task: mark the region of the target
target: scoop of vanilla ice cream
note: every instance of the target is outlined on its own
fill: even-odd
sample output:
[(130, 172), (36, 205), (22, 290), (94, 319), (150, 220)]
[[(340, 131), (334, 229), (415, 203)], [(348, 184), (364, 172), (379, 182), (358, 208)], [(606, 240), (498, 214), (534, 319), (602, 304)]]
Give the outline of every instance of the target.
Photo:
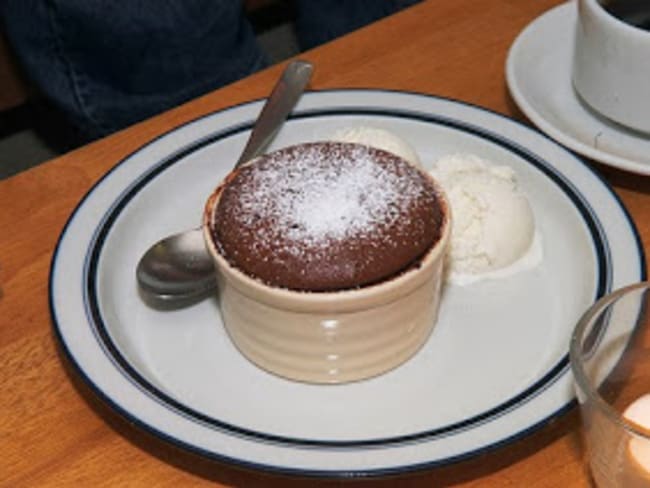
[(445, 190), (450, 203), (452, 218), (452, 229), (448, 264), (450, 281), (463, 281), (462, 276), (473, 276), (486, 275), (497, 270), (507, 269), (527, 254), (533, 244), (536, 233), (533, 212), (525, 195), (519, 190), (515, 174), (511, 167), (493, 164), (477, 156), (456, 154), (442, 157), (430, 172)]
[(421, 167), (421, 162), (415, 150), (403, 139), (390, 131), (374, 127), (360, 125), (341, 129), (335, 132), (331, 139), (340, 142), (346, 142), (362, 144), (384, 150), (392, 153), (416, 166)]

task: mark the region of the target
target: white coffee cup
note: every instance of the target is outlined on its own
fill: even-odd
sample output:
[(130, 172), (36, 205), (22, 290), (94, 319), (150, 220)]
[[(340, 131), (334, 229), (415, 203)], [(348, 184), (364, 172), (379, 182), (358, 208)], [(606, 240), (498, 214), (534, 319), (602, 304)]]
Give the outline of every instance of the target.
[[(575, 89), (584, 102), (594, 110), (605, 117), (625, 126), (640, 131), (650, 133), (650, 31), (635, 26), (614, 16), (604, 8), (604, 4), (617, 0), (577, 0), (578, 12), (573, 69), (573, 81)], [(643, 3), (649, 0), (638, 0)]]

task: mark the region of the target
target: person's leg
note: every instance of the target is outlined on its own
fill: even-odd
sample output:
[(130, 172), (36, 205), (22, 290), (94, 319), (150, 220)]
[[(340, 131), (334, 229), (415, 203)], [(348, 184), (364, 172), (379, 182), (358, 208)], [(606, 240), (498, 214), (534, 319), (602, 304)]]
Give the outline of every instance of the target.
[(227, 0), (4, 0), (0, 4), (4, 30), (27, 75), (44, 96), (65, 113), (69, 120), (89, 139), (107, 134), (245, 76), (265, 66), (265, 58), (244, 15), (240, 2)]
[(338, 37), (400, 10), (419, 2), (421, 0), (294, 0), (296, 11), (296, 33), (302, 50), (309, 49)]

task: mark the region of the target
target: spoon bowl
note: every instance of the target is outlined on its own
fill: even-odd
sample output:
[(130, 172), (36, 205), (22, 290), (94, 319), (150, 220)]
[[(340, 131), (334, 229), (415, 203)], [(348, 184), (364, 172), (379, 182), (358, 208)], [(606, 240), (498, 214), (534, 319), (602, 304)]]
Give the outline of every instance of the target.
[(174, 300), (188, 300), (199, 297), (208, 292), (215, 286), (213, 263), (205, 248), (202, 232), (200, 228), (175, 234), (161, 240), (149, 248), (140, 260), (136, 269), (136, 277), (142, 292), (148, 296), (153, 295), (160, 301), (166, 302)]

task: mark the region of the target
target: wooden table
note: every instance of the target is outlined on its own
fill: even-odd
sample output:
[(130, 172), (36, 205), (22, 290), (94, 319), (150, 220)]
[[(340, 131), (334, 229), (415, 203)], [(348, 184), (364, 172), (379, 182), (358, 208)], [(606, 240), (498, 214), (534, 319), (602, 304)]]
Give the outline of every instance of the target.
[[(199, 486), (203, 485), (272, 486), (313, 486), (315, 482), (245, 471), (195, 457), (165, 444), (134, 428), (103, 405), (85, 386), (62, 357), (54, 340), (48, 305), (48, 271), (55, 243), (69, 214), (88, 189), (119, 160), (154, 137), (200, 115), (266, 95), (283, 67), (275, 66), (117, 134), (84, 147), (0, 183), (0, 486)], [(503, 74), (506, 52), (518, 33), (533, 19), (560, 1), (554, 0), (430, 0), (303, 55), (317, 65), (311, 88), (368, 87), (415, 91), (459, 99), (523, 119), (508, 94)], [(373, 486), (427, 486), (449, 485), (472, 486), (588, 486), (589, 479), (584, 467), (575, 409), (526, 438), (466, 462), (398, 478), (367, 482)], [(646, 253), (650, 252), (650, 179), (593, 164), (615, 188), (637, 222)]]

